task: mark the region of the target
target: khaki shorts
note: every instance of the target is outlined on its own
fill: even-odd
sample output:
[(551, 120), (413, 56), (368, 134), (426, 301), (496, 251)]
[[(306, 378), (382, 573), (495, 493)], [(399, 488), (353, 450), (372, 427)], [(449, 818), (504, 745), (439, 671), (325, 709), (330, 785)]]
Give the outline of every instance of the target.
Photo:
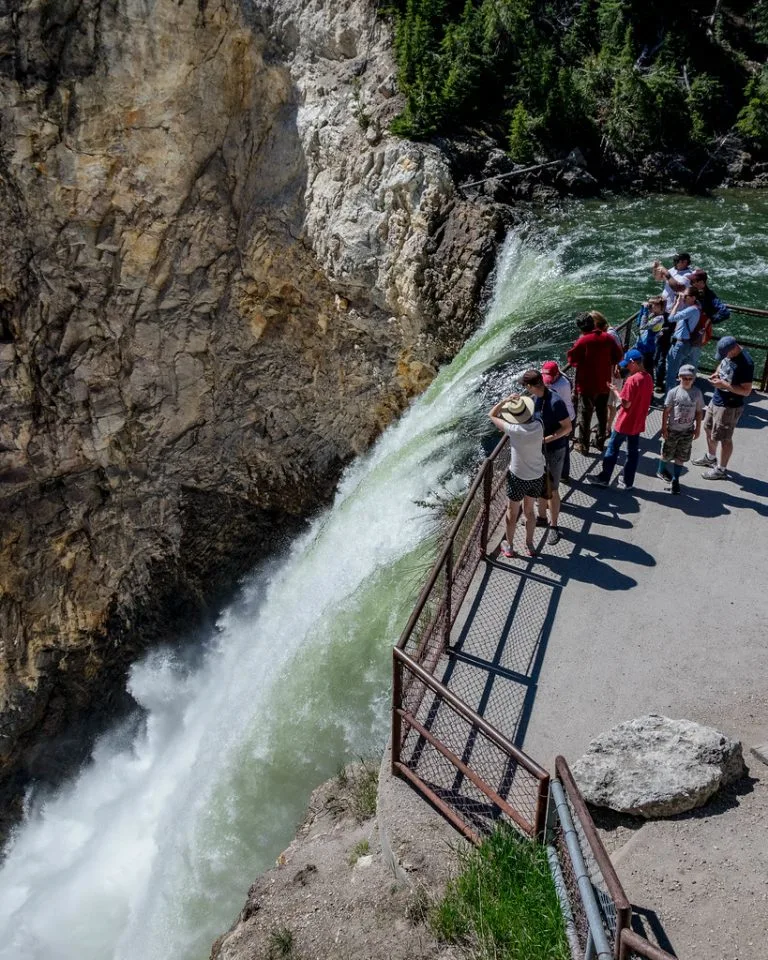
[(712, 439), (716, 441), (731, 440), (734, 430), (744, 410), (744, 406), (732, 407), (716, 406), (711, 401), (706, 410), (703, 422), (704, 429), (711, 432)]

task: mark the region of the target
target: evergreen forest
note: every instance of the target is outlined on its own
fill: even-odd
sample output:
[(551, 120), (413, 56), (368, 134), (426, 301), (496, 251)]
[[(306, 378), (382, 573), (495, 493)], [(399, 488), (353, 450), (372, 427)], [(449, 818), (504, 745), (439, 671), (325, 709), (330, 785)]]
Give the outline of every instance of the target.
[(561, 157), (577, 146), (587, 158), (591, 169), (610, 175), (641, 170), (650, 156), (680, 157), (693, 169), (711, 164), (736, 146), (758, 159), (768, 159), (768, 0), (685, 4), (667, 0), (394, 0), (386, 11), (394, 20), (399, 84), (406, 106), (393, 124), (393, 132), (415, 139), (454, 135), (469, 129), (491, 135), (518, 164)]

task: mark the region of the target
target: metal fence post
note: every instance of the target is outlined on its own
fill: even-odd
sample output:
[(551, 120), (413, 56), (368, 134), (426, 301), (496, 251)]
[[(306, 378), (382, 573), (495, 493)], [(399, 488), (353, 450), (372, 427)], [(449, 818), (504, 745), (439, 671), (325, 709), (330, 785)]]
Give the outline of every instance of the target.
[(396, 764), (400, 762), (401, 752), (402, 720), (398, 711), (402, 708), (402, 674), (403, 670), (402, 663), (398, 660), (396, 648), (393, 652), (393, 681), (391, 731), (391, 775), (397, 776)]
[(450, 641), (450, 635), (452, 623), (452, 601), (453, 579), (453, 559), (454, 541), (450, 540), (449, 547), (445, 559), (445, 593), (444, 600), (445, 620), (443, 630), (443, 649), (448, 648)]
[(540, 842), (548, 842), (548, 822), (547, 817), (548, 807), (548, 803), (550, 796), (550, 779), (548, 776), (539, 781), (536, 808), (534, 822), (534, 834)]
[(489, 531), (490, 514), (492, 490), (493, 472), (493, 462), (487, 458), (483, 465), (484, 472), (483, 479), (483, 513), (480, 537), (480, 548), (483, 555), (487, 552)]

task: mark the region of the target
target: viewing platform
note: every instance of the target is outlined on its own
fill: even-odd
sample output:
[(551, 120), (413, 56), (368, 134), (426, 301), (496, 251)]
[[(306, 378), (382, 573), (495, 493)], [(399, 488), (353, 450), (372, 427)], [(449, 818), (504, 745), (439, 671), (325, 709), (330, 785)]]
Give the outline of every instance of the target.
[[(536, 529), (536, 558), (505, 559), (499, 552), (505, 502), (500, 465), (486, 471), (467, 499), (496, 490), (490, 508), (468, 509), (463, 534), (459, 523), (452, 548), (437, 565), (431, 596), (404, 634), (403, 651), (493, 729), (486, 733), (432, 688), (427, 689), (395, 659), (395, 699), (422, 727), (405, 731), (406, 719), (395, 718), (392, 743), (402, 742), (401, 776), (423, 777), (433, 801), (481, 833), (487, 799), (503, 819), (508, 799), (515, 823), (533, 836), (540, 825), (541, 783), (490, 738), (494, 731), (550, 772), (558, 755), (575, 762), (594, 737), (622, 721), (652, 713), (698, 721), (741, 741), (750, 775), (700, 809), (670, 819), (646, 822), (592, 811), (633, 909), (633, 926), (666, 950), (691, 960), (768, 956), (768, 768), (748, 751), (768, 740), (768, 525), (768, 401), (766, 394), (754, 392), (736, 431), (728, 480), (708, 481), (690, 463), (681, 479), (682, 494), (674, 497), (655, 475), (660, 445), (661, 407), (657, 399), (648, 417), (634, 489), (592, 487), (586, 479), (598, 469), (599, 456), (572, 453), (571, 484), (562, 486), (561, 542), (547, 546), (545, 529)], [(465, 561), (475, 540), (482, 544), (477, 568)], [(424, 759), (429, 737), (436, 742), (433, 760)], [(694, 443), (694, 457), (705, 451), (704, 435)], [(447, 763), (439, 743), (460, 763)], [(493, 786), (489, 794), (468, 777)]]

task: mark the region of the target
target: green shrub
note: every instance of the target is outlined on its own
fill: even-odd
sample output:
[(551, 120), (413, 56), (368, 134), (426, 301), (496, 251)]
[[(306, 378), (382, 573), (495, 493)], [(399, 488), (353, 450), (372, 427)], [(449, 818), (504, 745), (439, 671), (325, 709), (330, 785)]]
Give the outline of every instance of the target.
[(518, 101), (512, 116), (508, 141), (508, 151), (511, 158), (517, 163), (528, 164), (534, 160), (534, 139), (531, 133), (531, 119), (523, 103)]
[(761, 71), (750, 79), (745, 90), (745, 97), (746, 103), (739, 113), (736, 126), (740, 134), (752, 145), (762, 150), (768, 150), (768, 67), (764, 66)]
[(714, 145), (715, 138), (735, 126), (754, 145), (763, 148), (766, 142), (765, 81), (752, 79), (746, 87), (745, 64), (768, 57), (768, 0), (762, 0), (746, 13), (723, 4), (713, 32), (707, 19), (664, 0), (392, 0), (388, 9), (394, 23), (398, 81), (406, 105), (391, 127), (401, 135), (418, 138), (480, 127), (506, 145), (514, 159), (525, 163), (535, 154), (562, 156), (578, 145), (589, 158), (600, 154), (604, 164), (621, 166), (638, 161), (649, 150), (701, 155)]

